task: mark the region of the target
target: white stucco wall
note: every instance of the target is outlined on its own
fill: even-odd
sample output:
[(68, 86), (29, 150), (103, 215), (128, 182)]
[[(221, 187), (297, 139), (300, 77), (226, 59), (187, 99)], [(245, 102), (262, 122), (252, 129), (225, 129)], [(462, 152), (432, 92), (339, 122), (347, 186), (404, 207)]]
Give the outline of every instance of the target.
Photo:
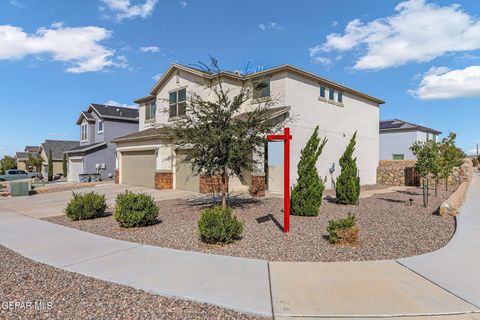
[(416, 141), (420, 142), (424, 142), (428, 139), (432, 139), (432, 135), (429, 133), (427, 138), (427, 133), (422, 131), (413, 130), (411, 131), (406, 131), (386, 132), (380, 133), (380, 160), (392, 160), (394, 154), (404, 154), (404, 160), (415, 160), (416, 158), (411, 151), (410, 148)]
[(355, 154), (362, 184), (376, 184), (376, 173), (379, 157), (379, 106), (374, 103), (344, 92), (343, 107), (319, 100), (319, 84), (315, 81), (302, 78), (292, 74), (288, 74), (286, 86), (286, 105), (291, 106), (291, 115), (296, 121), (289, 125), (293, 137), (291, 151), (291, 170), (292, 184), (298, 176), (296, 172), (301, 150), (311, 136), (316, 125), (319, 125), (319, 132), (321, 137), (327, 137), (328, 141), (317, 164), (318, 172), (323, 178), (328, 174), (327, 188), (331, 188), (329, 169), (335, 163), (335, 178), (339, 175), (340, 169), (338, 161), (344, 152), (351, 137), (357, 130), (357, 141)]

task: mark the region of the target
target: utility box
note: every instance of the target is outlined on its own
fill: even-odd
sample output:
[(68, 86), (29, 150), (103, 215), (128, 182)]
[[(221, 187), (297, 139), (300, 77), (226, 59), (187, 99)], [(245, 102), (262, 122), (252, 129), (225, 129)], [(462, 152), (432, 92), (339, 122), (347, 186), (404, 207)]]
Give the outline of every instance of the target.
[(10, 181), (10, 190), (11, 196), (27, 196), (29, 195), (30, 187), (30, 180), (18, 180), (14, 181)]

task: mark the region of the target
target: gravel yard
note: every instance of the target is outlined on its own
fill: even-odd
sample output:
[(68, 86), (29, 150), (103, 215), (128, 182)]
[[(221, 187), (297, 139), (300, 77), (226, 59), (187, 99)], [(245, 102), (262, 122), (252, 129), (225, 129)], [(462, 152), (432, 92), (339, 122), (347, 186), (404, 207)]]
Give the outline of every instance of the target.
[[(0, 245), (0, 319), (145, 319), (241, 319), (245, 320), (263, 319), (242, 314), (210, 305), (174, 299), (155, 295), (135, 289), (98, 280), (31, 261), (11, 251)], [(34, 308), (25, 308), (26, 304), (18, 305), (16, 309), (7, 309), (9, 302), (40, 304), (45, 308), (36, 312)]]
[[(452, 191), (439, 190), (438, 197), (434, 197), (431, 190), (429, 208), (422, 208), (422, 189), (413, 188), (403, 191), (375, 195), (370, 198), (361, 199), (359, 206), (345, 206), (332, 203), (327, 197), (322, 206), (318, 217), (291, 217), (291, 232), (285, 236), (280, 229), (283, 222), (282, 199), (240, 199), (233, 202), (236, 216), (245, 221), (245, 231), (241, 240), (224, 246), (203, 244), (197, 237), (197, 224), (200, 212), (206, 204), (200, 200), (172, 200), (159, 202), (161, 221), (155, 225), (143, 228), (129, 229), (121, 229), (112, 216), (83, 221), (70, 221), (64, 216), (48, 218), (45, 220), (109, 237), (158, 246), (236, 256), (263, 259), (273, 261), (335, 261), (392, 259), (416, 255), (433, 251), (442, 247), (450, 240), (455, 230), (455, 221), (453, 217), (441, 217), (435, 213), (441, 202), (450, 195)], [(332, 219), (345, 217), (349, 212), (356, 214), (360, 231), (360, 243), (357, 247), (332, 245), (326, 239), (326, 224)], [(409, 199), (414, 199), (411, 206)]]

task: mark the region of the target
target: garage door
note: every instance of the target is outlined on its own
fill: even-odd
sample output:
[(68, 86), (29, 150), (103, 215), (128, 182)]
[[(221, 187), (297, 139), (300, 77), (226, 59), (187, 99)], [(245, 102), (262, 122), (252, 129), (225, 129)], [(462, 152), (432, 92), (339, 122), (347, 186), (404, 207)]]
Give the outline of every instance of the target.
[(184, 159), (185, 155), (185, 151), (177, 151), (176, 154), (176, 190), (184, 190), (188, 191), (199, 192), (199, 177), (191, 175), (191, 168), (189, 164), (180, 164), (183, 159)]
[(147, 151), (142, 151), (122, 152), (122, 166), (120, 172), (122, 176), (122, 184), (141, 186), (150, 188), (154, 188), (155, 182), (155, 176), (156, 160), (155, 151), (151, 150)]
[(83, 174), (83, 160), (81, 159), (69, 159), (68, 175), (67, 177), (68, 181), (77, 182), (79, 182), (79, 174)]

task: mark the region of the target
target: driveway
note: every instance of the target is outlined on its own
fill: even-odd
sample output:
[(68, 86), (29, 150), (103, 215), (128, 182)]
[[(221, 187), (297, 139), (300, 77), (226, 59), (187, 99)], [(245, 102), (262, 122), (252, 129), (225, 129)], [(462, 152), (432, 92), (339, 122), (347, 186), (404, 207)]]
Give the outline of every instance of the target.
[(14, 197), (0, 200), (0, 205), (13, 211), (35, 218), (42, 218), (63, 215), (63, 211), (66, 205), (72, 196), (72, 192), (78, 193), (83, 192), (94, 191), (107, 197), (107, 206), (114, 206), (116, 195), (127, 190), (135, 192), (142, 192), (151, 195), (156, 201), (185, 198), (191, 197), (197, 195), (193, 192), (177, 190), (158, 190), (135, 186), (121, 185), (110, 183), (106, 184), (100, 184), (96, 186), (80, 189), (47, 193), (24, 197)]

